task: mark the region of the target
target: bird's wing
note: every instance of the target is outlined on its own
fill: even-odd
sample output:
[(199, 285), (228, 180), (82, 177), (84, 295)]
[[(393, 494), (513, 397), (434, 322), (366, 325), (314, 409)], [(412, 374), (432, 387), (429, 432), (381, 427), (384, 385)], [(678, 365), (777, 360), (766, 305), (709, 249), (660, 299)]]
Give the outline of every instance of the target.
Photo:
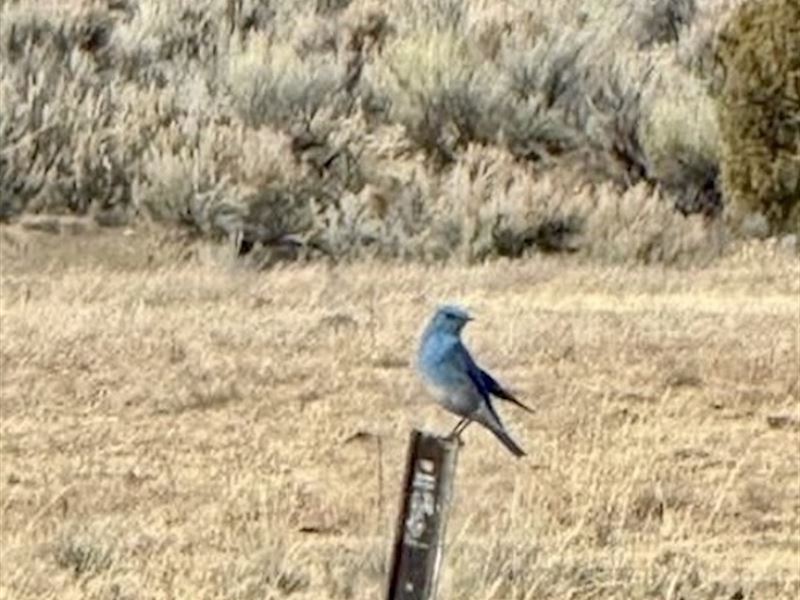
[(525, 405), (520, 401), (511, 393), (503, 388), (490, 374), (476, 366), (484, 383), (485, 387), (489, 393), (497, 397), (510, 402), (529, 412), (534, 412), (532, 409)]
[(455, 350), (457, 353), (460, 365), (484, 400), (488, 400), (491, 393), (486, 381), (481, 370), (472, 358), (465, 346), (460, 341)]
[(533, 410), (521, 402), (512, 394), (506, 390), (488, 373), (479, 367), (464, 346), (460, 343), (464, 356), (465, 366), (470, 378), (481, 393), (484, 398), (488, 398), (489, 394), (510, 402), (529, 412), (534, 412)]
[(483, 377), (483, 373), (472, 358), (463, 343), (459, 342), (453, 349), (462, 369), (466, 374), (476, 390), (482, 398), (491, 418), (495, 420), (499, 428), (502, 428), (502, 423), (491, 401), (490, 392)]
[(504, 393), (503, 398), (518, 404), (530, 411), (510, 394), (504, 391), (498, 383), (490, 376), (479, 368), (465, 347), (460, 341), (453, 349), (454, 356), (476, 389), (484, 400), (483, 407), (478, 410), (475, 418), (489, 429), (515, 456), (520, 457), (526, 454), (507, 432), (492, 402), (490, 394), (498, 395), (492, 390), (497, 389)]

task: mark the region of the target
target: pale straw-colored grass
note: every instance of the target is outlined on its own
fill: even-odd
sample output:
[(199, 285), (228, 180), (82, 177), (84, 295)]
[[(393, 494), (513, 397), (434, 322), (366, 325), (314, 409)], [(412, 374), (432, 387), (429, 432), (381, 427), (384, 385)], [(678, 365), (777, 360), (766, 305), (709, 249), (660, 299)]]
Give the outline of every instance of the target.
[(221, 249), (166, 246), (144, 232), (124, 237), (99, 234), (75, 238), (29, 234), (6, 227), (0, 231), (1, 297), (0, 598), (379, 598), (383, 593), (406, 445), (412, 426), (446, 432), (455, 420), (426, 400), (411, 368), (418, 334), (434, 305), (446, 299), (462, 302), (478, 315), (466, 335), (477, 356), (537, 411), (532, 415), (499, 407), (530, 456), (515, 462), (485, 430), (469, 429), (461, 453), (440, 598), (733, 598), (795, 598), (800, 588), (800, 403), (800, 270), (796, 256), (766, 242), (744, 246), (702, 270), (604, 267), (546, 258), (464, 267), (430, 267), (377, 264), (290, 266), (260, 273), (236, 267)]

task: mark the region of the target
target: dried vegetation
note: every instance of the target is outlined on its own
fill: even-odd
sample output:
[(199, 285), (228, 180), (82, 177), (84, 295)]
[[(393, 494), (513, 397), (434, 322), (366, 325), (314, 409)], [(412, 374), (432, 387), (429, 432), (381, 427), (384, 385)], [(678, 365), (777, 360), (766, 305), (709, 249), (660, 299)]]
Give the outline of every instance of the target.
[[(666, 262), (689, 263), (718, 253), (720, 236), (711, 222), (723, 211), (719, 167), (732, 151), (721, 151), (713, 91), (723, 86), (715, 43), (717, 32), (739, 2), (671, 0), (602, 3), (576, 0), (527, 6), (504, 2), (436, 0), (273, 2), (266, 0), (20, 2), (11, 0), (0, 3), (0, 90), (6, 110), (0, 111), (0, 218), (7, 221), (32, 212), (88, 215), (102, 225), (125, 225), (151, 219), (179, 225), (196, 234), (233, 241), (243, 253), (259, 250), (258, 264), (272, 264), (270, 256), (326, 255), (338, 258), (372, 256), (430, 259), (523, 255), (538, 251), (578, 252), (633, 261), (655, 256)], [(635, 245), (609, 252), (606, 241), (628, 225), (601, 208), (612, 205), (640, 216)], [(673, 207), (686, 218), (672, 218)]]
[(409, 429), (413, 426), (444, 432), (455, 420), (427, 399), (410, 366), (419, 330), (435, 303), (454, 297), (479, 316), (466, 335), (479, 357), (537, 411), (533, 414), (498, 407), (530, 455), (518, 462), (480, 428), (467, 431), (459, 465), (440, 596), (478, 600), (649, 598), (656, 600), (762, 598), (794, 600), (800, 592), (800, 386), (798, 382), (800, 269), (796, 257), (772, 241), (747, 243), (705, 269), (608, 265), (553, 256), (472, 266), (391, 265), (366, 261), (351, 265), (292, 265), (257, 274), (206, 245), (187, 246), (144, 235), (140, 229), (120, 240), (112, 231), (61, 237), (0, 227), (0, 363), (2, 367), (0, 406), (0, 597), (9, 599), (210, 598), (368, 599), (382, 597)]

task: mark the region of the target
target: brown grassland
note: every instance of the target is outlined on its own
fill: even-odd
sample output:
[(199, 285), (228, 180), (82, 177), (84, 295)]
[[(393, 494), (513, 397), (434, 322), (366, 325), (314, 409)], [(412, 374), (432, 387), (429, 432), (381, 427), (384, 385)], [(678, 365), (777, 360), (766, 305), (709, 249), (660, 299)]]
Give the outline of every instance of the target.
[(800, 313), (800, 267), (796, 255), (769, 241), (740, 243), (703, 269), (650, 266), (605, 266), (582, 259), (536, 256), (522, 261), (448, 267), (378, 263), (293, 265), (258, 273), (237, 265), (222, 246), (182, 246), (141, 229), (126, 235), (47, 236), (5, 226), (0, 232), (2, 390), (0, 432), (0, 598), (378, 598), (383, 594), (406, 443), (412, 426), (445, 432), (455, 420), (425, 399), (412, 368), (417, 335), (433, 307), (444, 299), (460, 300), (479, 316), (466, 335), (477, 356), (537, 411), (532, 415), (499, 407), (530, 456), (515, 462), (488, 433), (475, 427), (465, 433), (444, 562), (441, 598), (554, 598), (796, 598), (800, 592)]
[(446, 599), (529, 600), (539, 599), (788, 600), (800, 595), (800, 230), (777, 223), (798, 214), (797, 29), (792, 22), (799, 0), (559, 0), (169, 0), (0, 0), (0, 535), (0, 599), (375, 599), (384, 595), (408, 437), (412, 427), (447, 433), (456, 420), (427, 399), (413, 368), (418, 335), (437, 303), (456, 300), (478, 316), (465, 335), (478, 358), (536, 412), (499, 409), (529, 456), (517, 462), (485, 431), (472, 426), (461, 449), (439, 597)]

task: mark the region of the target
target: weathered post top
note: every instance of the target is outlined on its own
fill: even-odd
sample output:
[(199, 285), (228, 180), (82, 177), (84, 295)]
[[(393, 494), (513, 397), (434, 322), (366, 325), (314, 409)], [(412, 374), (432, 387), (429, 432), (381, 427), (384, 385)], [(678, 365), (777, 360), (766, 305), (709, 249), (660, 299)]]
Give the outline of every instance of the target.
[(388, 600), (431, 600), (435, 598), (437, 581), (442, 552), (446, 522), (450, 504), (459, 442), (416, 430), (411, 433), (403, 492), (402, 506), (398, 522), (389, 583)]

